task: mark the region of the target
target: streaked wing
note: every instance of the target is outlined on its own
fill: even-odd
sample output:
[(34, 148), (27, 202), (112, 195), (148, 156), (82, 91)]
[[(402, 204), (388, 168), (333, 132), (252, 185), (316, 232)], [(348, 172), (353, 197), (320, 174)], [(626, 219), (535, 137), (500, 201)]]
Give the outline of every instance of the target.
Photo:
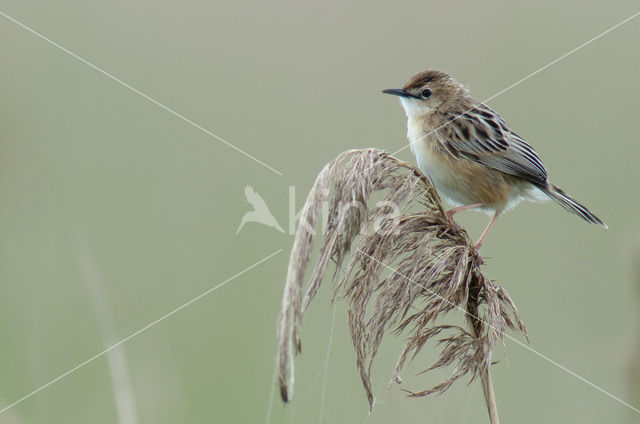
[(444, 149), (457, 158), (463, 157), (511, 175), (517, 176), (538, 185), (547, 185), (547, 172), (535, 150), (518, 135), (510, 131), (503, 119), (485, 105), (481, 104), (473, 110), (462, 115), (449, 114), (444, 118), (449, 122), (437, 130), (438, 135), (434, 138), (438, 140)]

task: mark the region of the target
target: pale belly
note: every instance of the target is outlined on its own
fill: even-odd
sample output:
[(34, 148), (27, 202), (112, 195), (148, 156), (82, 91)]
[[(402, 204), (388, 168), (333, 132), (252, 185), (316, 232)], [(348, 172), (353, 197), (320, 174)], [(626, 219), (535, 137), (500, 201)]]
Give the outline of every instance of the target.
[(436, 159), (425, 141), (421, 140), (422, 141), (411, 144), (411, 149), (416, 159), (418, 168), (428, 177), (443, 198), (454, 206), (459, 206), (475, 203), (478, 201), (469, 193), (470, 189), (460, 177), (452, 173), (450, 168), (443, 166), (442, 162)]

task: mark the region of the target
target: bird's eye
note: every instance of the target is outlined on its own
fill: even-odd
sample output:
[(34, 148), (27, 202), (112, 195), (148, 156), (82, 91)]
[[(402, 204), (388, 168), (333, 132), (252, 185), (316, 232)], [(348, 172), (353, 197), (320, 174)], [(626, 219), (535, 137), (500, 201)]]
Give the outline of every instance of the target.
[(429, 98), (432, 94), (432, 91), (429, 89), (425, 89), (421, 92), (421, 96), (424, 100), (425, 99)]

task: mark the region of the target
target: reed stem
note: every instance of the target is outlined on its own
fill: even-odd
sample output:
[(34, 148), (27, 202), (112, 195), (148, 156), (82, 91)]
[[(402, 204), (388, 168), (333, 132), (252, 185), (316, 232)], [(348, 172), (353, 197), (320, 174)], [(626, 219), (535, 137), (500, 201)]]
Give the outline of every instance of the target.
[[(490, 371), (491, 362), (489, 360), (481, 367), (480, 372), (483, 389), (483, 392), (490, 420), (490, 424), (499, 424), (499, 419), (497, 406)], [(477, 340), (481, 333), (482, 323), (477, 316), (477, 308), (474, 306), (468, 305), (469, 314), (467, 315), (467, 319), (471, 333)], [(487, 357), (491, 358), (491, 353), (489, 353)]]

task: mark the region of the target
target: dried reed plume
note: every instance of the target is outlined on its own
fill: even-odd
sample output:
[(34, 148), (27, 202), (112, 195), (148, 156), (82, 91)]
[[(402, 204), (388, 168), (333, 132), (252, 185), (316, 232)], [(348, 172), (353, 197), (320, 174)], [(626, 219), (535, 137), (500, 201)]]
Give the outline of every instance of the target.
[[(287, 403), (292, 396), (293, 374), (292, 346), (298, 354), (301, 350), (301, 324), (304, 313), (317, 293), (331, 260), (336, 264), (334, 300), (342, 297), (347, 303), (348, 323), (355, 350), (357, 367), (371, 408), (374, 402), (371, 380), (372, 364), (385, 332), (408, 334), (408, 341), (397, 363), (391, 380), (400, 383), (399, 373), (433, 338), (441, 349), (437, 361), (423, 372), (453, 366), (453, 374), (431, 389), (409, 392), (411, 397), (445, 392), (459, 377), (470, 376), (470, 383), (480, 374), (492, 424), (499, 421), (489, 371), (493, 348), (507, 329), (518, 331), (526, 336), (526, 330), (508, 293), (488, 279), (481, 270), (482, 260), (465, 231), (449, 220), (443, 209), (440, 198), (431, 184), (418, 169), (377, 149), (346, 151), (324, 167), (315, 182), (303, 208), (291, 253), (278, 328), (278, 348), (279, 384), (282, 399)], [(310, 260), (315, 232), (323, 207), (331, 192), (328, 221), (317, 261), (305, 287), (304, 276)], [(468, 328), (440, 323), (442, 317), (458, 308), (467, 319)], [(371, 195), (381, 191), (383, 201), (370, 206)], [(354, 255), (346, 261), (350, 249)]]

